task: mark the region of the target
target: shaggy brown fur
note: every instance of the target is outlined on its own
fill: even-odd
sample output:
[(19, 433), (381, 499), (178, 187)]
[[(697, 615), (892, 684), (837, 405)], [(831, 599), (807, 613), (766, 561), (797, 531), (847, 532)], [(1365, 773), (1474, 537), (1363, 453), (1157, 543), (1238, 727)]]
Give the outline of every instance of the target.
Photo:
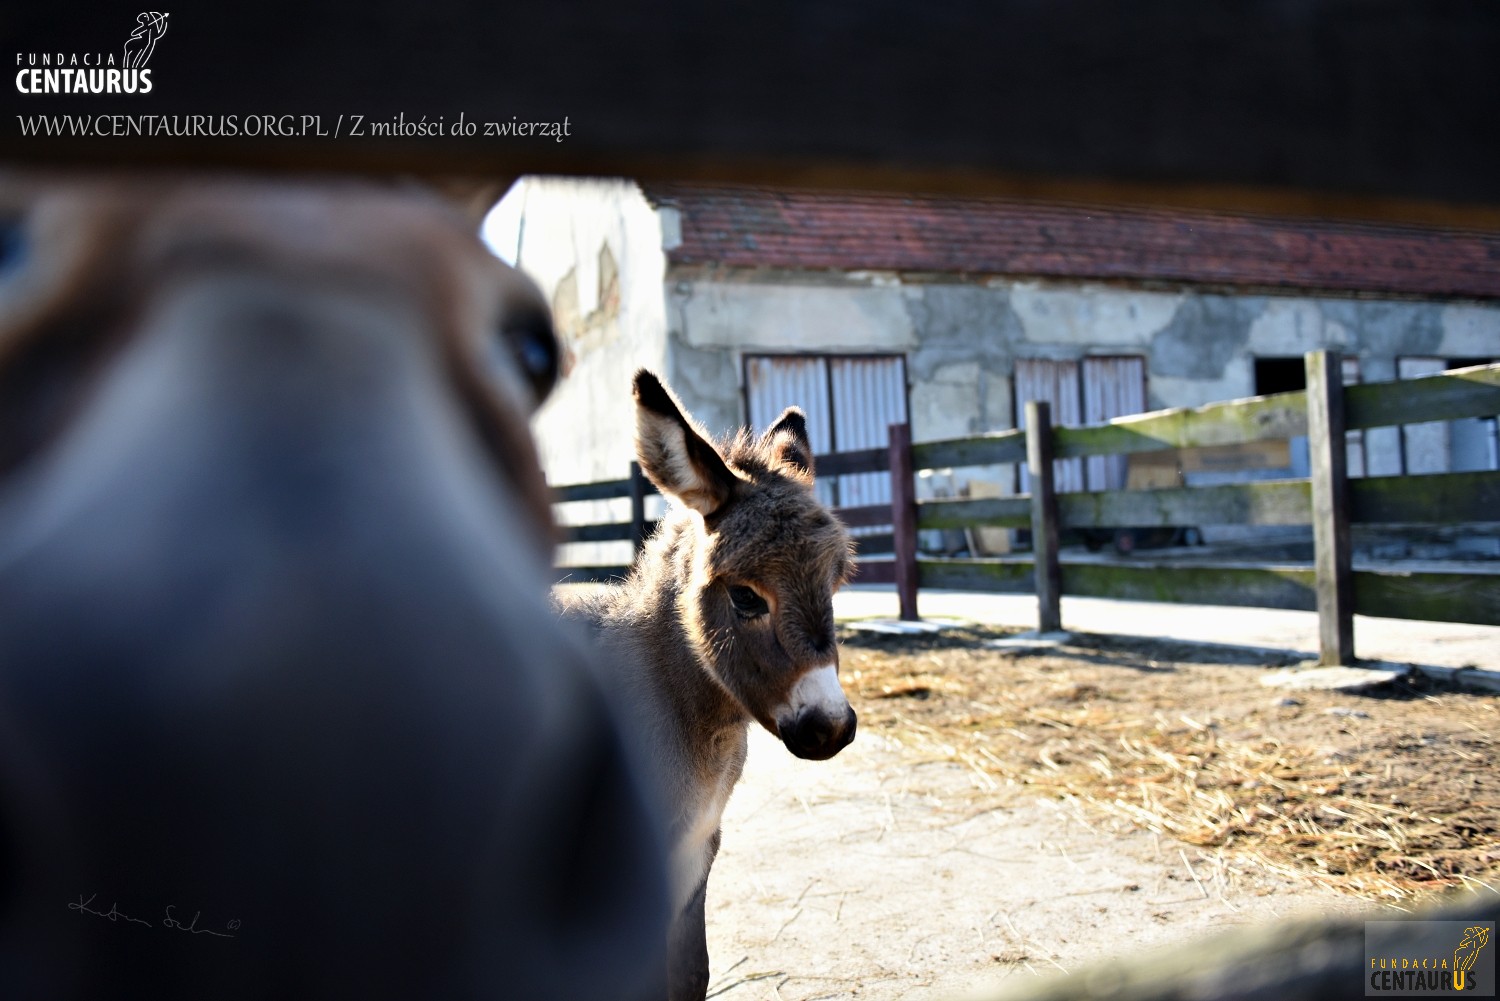
[(635, 377), (638, 455), (644, 471), (667, 496), (677, 501), (638, 558), (629, 579), (620, 586), (583, 598), (560, 598), (566, 611), (589, 622), (612, 660), (627, 698), (646, 730), (652, 752), (667, 780), (676, 918), (669, 951), (671, 1001), (704, 998), (709, 964), (704, 936), (704, 885), (719, 842), (719, 817), (744, 765), (748, 724), (756, 720), (801, 757), (820, 759), (834, 755), (854, 737), (855, 715), (841, 695), (813, 703), (801, 693), (809, 675), (822, 670), (829, 686), (838, 661), (831, 601), (852, 570), (851, 543), (846, 530), (813, 493), (813, 456), (801, 411), (791, 408), (760, 438), (745, 430), (714, 445), (655, 376), (643, 370)]

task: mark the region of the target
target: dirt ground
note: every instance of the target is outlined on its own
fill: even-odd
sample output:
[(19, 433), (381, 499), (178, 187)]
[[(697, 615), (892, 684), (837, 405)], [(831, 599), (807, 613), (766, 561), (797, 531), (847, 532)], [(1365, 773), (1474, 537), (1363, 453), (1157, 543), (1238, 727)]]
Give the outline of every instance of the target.
[(798, 762), (766, 734), (753, 738), (750, 765), (724, 819), (724, 847), (708, 888), (713, 997), (735, 1000), (966, 998), (1013, 976), (1034, 976), (1192, 937), (1220, 926), (1313, 911), (1387, 915), (1454, 888), (1500, 883), (1500, 783), (1493, 737), (1500, 709), (1496, 696), (1437, 688), (1414, 677), (1364, 694), (1268, 689), (1260, 678), (1291, 660), (1286, 655), (1136, 638), (1082, 635), (1041, 654), (990, 647), (1005, 631), (975, 626), (912, 637), (841, 629), (842, 677), (860, 717), (859, 739), (830, 763)]

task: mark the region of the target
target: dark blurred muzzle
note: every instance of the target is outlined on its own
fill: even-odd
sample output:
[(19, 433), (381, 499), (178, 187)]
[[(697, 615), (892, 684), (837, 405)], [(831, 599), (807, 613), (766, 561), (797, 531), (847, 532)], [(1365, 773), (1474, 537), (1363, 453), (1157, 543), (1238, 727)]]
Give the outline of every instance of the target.
[(854, 740), (858, 718), (852, 707), (846, 706), (842, 714), (830, 713), (819, 707), (803, 707), (788, 725), (780, 725), (779, 729), (784, 745), (797, 757), (809, 760), (826, 760), (836, 755)]

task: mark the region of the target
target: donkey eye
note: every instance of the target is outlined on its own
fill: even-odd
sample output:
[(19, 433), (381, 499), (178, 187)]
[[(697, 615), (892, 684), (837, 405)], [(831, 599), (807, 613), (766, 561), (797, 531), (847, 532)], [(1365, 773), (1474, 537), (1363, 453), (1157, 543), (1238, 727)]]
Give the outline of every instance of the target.
[(728, 587), (730, 599), (737, 613), (745, 618), (753, 618), (769, 613), (769, 607), (766, 601), (751, 588), (738, 585)]
[(524, 315), (506, 318), (499, 331), (501, 349), (508, 353), (518, 371), (531, 387), (538, 403), (545, 399), (554, 387), (559, 375), (560, 349), (550, 321), (543, 315)]
[(26, 255), (26, 237), (24, 220), (15, 216), (0, 216), (0, 278), (6, 277), (11, 271), (18, 270), (25, 261)]

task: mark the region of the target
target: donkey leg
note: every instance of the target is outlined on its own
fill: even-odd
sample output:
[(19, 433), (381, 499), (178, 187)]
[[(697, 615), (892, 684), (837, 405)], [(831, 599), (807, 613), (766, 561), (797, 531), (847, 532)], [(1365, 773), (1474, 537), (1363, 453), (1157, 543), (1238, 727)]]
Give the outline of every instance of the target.
[(669, 1001), (705, 1001), (709, 979), (709, 961), (706, 937), (705, 900), (707, 875), (689, 902), (677, 916), (670, 929), (668, 947), (668, 959)]

